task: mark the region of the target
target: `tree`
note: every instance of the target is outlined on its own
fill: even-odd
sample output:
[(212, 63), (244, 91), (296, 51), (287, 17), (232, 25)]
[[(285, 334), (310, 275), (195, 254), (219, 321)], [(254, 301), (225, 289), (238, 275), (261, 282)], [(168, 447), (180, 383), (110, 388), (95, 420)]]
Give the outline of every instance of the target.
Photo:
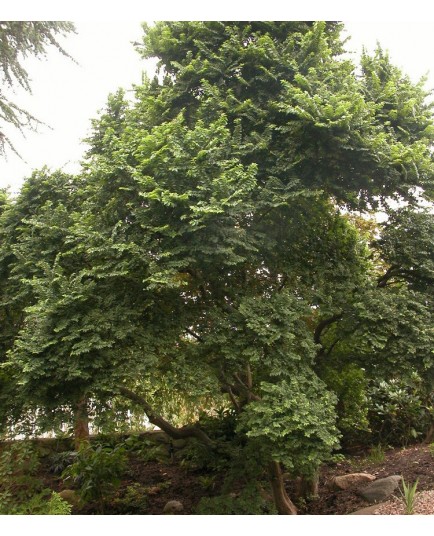
[[(343, 58), (339, 23), (271, 22), (164, 22), (147, 29), (141, 54), (160, 58), (160, 76), (136, 89), (136, 103), (128, 105), (120, 92), (110, 97), (106, 112), (95, 123), (76, 212), (71, 214), (64, 242), (69, 248), (34, 279), (35, 300), (9, 354), (9, 366), (18, 371), (28, 399), (32, 396), (37, 404), (69, 404), (78, 386), (90, 401), (121, 397), (142, 408), (149, 420), (174, 437), (196, 437), (213, 450), (215, 442), (195, 423), (175, 428), (159, 400), (145, 388), (169, 377), (172, 392), (210, 396), (215, 403), (233, 406), (239, 461), (251, 459), (255, 479), (267, 472), (279, 514), (297, 512), (283, 485), (282, 467), (313, 484), (320, 464), (329, 459), (340, 438), (336, 425), (336, 396), (327, 387), (325, 369), (338, 357), (340, 365), (369, 366), (372, 373), (387, 362), (404, 368), (418, 364), (432, 370), (432, 357), (427, 352), (431, 335), (425, 324), (431, 316), (424, 291), (405, 278), (396, 285), (382, 285), (393, 258), (400, 255), (400, 266), (408, 270), (409, 255), (417, 258), (417, 239), (403, 253), (393, 246), (395, 239), (386, 229), (375, 249), (356, 224), (352, 213), (386, 205), (390, 197), (416, 204), (415, 188), (429, 198), (434, 170), (430, 149), (433, 133), (424, 91), (391, 71), (393, 80), (386, 92), (370, 88), (385, 63), (365, 60), (365, 73), (356, 76), (355, 65)], [(412, 93), (413, 104), (394, 115), (390, 92), (395, 96)], [(402, 131), (411, 124), (411, 135), (403, 137)], [(398, 351), (403, 342), (408, 355)], [(386, 109), (396, 118), (392, 123)]]
[(11, 89), (18, 84), (27, 91), (31, 91), (29, 76), (23, 64), (23, 60), (30, 56), (42, 57), (46, 54), (47, 47), (54, 46), (61, 53), (71, 59), (70, 55), (64, 50), (57, 40), (58, 35), (62, 36), (75, 31), (74, 25), (70, 22), (48, 21), (0, 21), (0, 66), (3, 88), (0, 94), (0, 119), (4, 124), (0, 131), (0, 151), (4, 154), (6, 144), (15, 151), (6, 133), (5, 127), (6, 123), (22, 131), (26, 128), (34, 128), (41, 122), (29, 112), (23, 109), (8, 97), (5, 88)]
[[(33, 173), (26, 181), (17, 197), (9, 200), (4, 207), (0, 216), (0, 271), (1, 275), (0, 298), (0, 316), (2, 320), (2, 329), (0, 335), (0, 362), (7, 361), (7, 353), (13, 345), (19, 332), (23, 329), (27, 320), (25, 310), (35, 304), (36, 298), (37, 282), (55, 263), (71, 273), (75, 269), (64, 256), (70, 248), (66, 239), (71, 220), (71, 215), (79, 203), (78, 186), (80, 179), (61, 172), (50, 173), (47, 168)], [(32, 406), (31, 400), (25, 397), (25, 391), (18, 387), (20, 379), (16, 374), (16, 370), (5, 365), (2, 371), (2, 378), (7, 379), (2, 386), (2, 420), (8, 421), (12, 415), (25, 413), (22, 408)]]

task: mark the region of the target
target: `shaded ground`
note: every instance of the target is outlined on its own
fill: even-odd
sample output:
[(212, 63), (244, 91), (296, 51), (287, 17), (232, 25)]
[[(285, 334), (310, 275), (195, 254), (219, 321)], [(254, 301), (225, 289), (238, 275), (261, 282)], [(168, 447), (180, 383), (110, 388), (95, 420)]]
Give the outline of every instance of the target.
[[(196, 514), (195, 509), (201, 498), (218, 495), (224, 475), (216, 476), (210, 475), (203, 471), (188, 470), (177, 462), (165, 463), (154, 461), (144, 463), (140, 458), (132, 456), (129, 461), (128, 468), (119, 488), (106, 504), (104, 513), (111, 514), (162, 515), (165, 504), (171, 500), (180, 500), (184, 506), (183, 515)], [(296, 501), (300, 515), (344, 515), (369, 505), (353, 490), (339, 491), (333, 490), (330, 484), (334, 476), (355, 472), (368, 472), (379, 478), (395, 474), (402, 475), (407, 483), (413, 483), (418, 479), (418, 491), (434, 490), (434, 458), (427, 446), (418, 445), (403, 449), (395, 449), (373, 455), (354, 457), (330, 466), (323, 467), (320, 477), (318, 498), (306, 501)], [(44, 471), (44, 480), (52, 489), (59, 490), (68, 487), (45, 466)], [(73, 514), (97, 514), (94, 504), (74, 509)], [(288, 493), (294, 499), (294, 490), (288, 481)]]

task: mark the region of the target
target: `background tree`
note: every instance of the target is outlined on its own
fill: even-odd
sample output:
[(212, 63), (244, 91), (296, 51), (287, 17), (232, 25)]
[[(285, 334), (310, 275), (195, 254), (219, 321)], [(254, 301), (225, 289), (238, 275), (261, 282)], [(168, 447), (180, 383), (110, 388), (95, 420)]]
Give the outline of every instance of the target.
[(22, 131), (26, 128), (34, 128), (41, 122), (28, 111), (23, 109), (10, 98), (7, 90), (19, 85), (27, 91), (31, 91), (29, 75), (25, 68), (23, 61), (30, 56), (43, 57), (46, 53), (47, 47), (53, 46), (61, 53), (71, 59), (70, 55), (64, 50), (57, 40), (59, 35), (63, 36), (76, 30), (71, 22), (47, 21), (0, 21), (0, 69), (3, 87), (0, 93), (0, 121), (4, 124), (0, 128), (0, 152), (4, 155), (6, 145), (16, 152), (7, 135), (5, 126), (10, 125)]

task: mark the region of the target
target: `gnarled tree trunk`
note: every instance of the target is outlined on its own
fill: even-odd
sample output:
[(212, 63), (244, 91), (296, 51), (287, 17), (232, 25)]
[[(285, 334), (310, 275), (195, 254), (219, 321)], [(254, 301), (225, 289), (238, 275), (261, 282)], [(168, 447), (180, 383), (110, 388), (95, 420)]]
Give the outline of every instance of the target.
[(272, 490), (274, 502), (276, 506), (279, 515), (297, 515), (297, 510), (295, 506), (288, 496), (285, 489), (282, 470), (280, 464), (274, 461), (269, 464), (268, 468), (269, 478)]
[(200, 441), (205, 445), (212, 448), (214, 445), (213, 441), (209, 438), (205, 432), (198, 427), (194, 426), (186, 426), (179, 428), (177, 428), (167, 421), (160, 415), (156, 413), (147, 401), (141, 396), (133, 392), (126, 388), (121, 386), (119, 389), (119, 393), (139, 405), (145, 411), (148, 418), (151, 423), (157, 426), (173, 439), (186, 439), (192, 437), (194, 437)]

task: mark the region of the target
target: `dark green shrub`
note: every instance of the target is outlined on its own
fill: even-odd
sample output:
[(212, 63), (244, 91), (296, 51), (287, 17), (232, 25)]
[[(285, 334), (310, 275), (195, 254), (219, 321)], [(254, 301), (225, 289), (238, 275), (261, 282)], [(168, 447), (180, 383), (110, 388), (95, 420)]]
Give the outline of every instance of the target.
[(368, 409), (368, 398), (367, 394), (368, 384), (368, 380), (364, 370), (353, 364), (347, 364), (339, 368), (329, 367), (324, 367), (322, 374), (322, 378), (330, 389), (336, 394), (338, 401), (336, 408), (337, 414), (337, 427), (342, 434), (342, 443), (347, 445), (364, 440), (368, 437), (369, 432)]
[(37, 454), (30, 442), (24, 441), (19, 441), (6, 444), (4, 444), (0, 457), (0, 514), (9, 514), (17, 513), (23, 504), (42, 491), (43, 487), (42, 481), (36, 476), (39, 465), (39, 460)]
[(221, 410), (211, 415), (204, 413), (199, 417), (199, 425), (214, 442), (214, 447), (210, 448), (194, 438), (190, 439), (187, 444), (178, 455), (181, 459), (181, 464), (187, 468), (220, 472), (228, 470), (240, 447), (240, 441), (242, 437), (236, 435), (237, 416), (235, 412), (231, 410)]
[(423, 437), (429, 425), (430, 417), (426, 402), (426, 396), (421, 388), (419, 379), (415, 376), (409, 379), (392, 379), (372, 382), (368, 392), (369, 396), (369, 411), (368, 415), (372, 434), (372, 442), (394, 445), (406, 445)]

